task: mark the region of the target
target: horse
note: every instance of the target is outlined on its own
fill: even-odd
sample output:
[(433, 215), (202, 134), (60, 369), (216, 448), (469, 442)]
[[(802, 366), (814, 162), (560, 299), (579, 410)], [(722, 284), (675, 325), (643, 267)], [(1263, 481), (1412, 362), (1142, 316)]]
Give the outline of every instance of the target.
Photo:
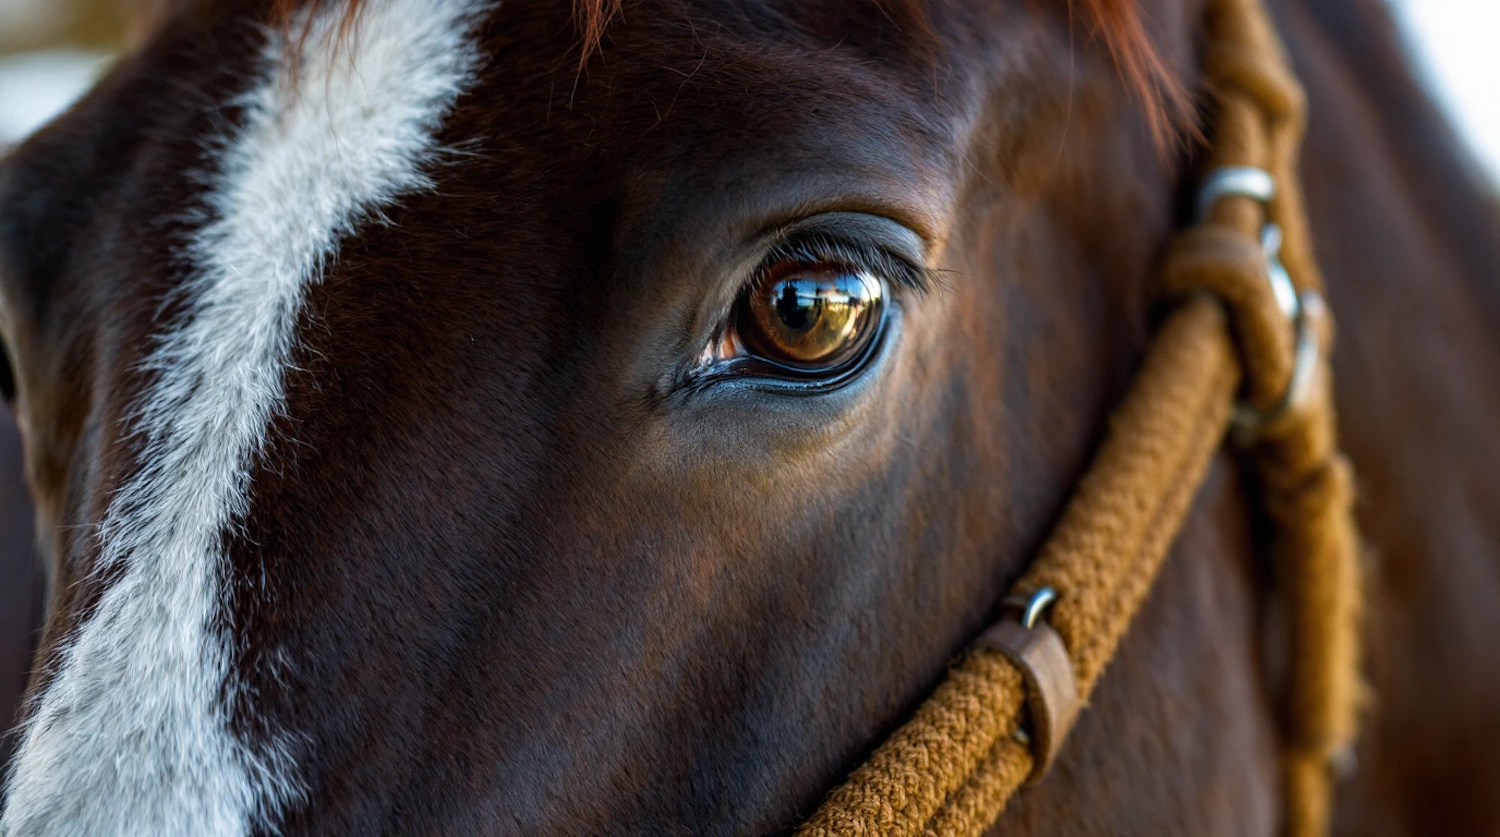
[[(1164, 243), (1187, 222), (1212, 119), (1199, 119), (1203, 3), (648, 0), (567, 5), (441, 0), (291, 2), (184, 0), (86, 98), (0, 163), (0, 313), (52, 592), (0, 815), (0, 834), (759, 834), (791, 831), (925, 698), (1031, 560), (1098, 445), (1154, 328), (1153, 281)], [(1367, 706), (1353, 770), (1337, 791), (1336, 834), (1489, 833), (1500, 788), (1500, 557), (1500, 235), (1478, 172), (1416, 80), (1379, 0), (1269, 0), (1277, 27), (1307, 92), (1311, 120), (1300, 172), (1339, 339), (1333, 359), (1343, 445), (1357, 472), (1365, 553)], [(1265, 529), (1242, 463), (1220, 451), (1151, 593), (1050, 771), (1011, 800), (993, 834), (1274, 834), (1283, 819)]]

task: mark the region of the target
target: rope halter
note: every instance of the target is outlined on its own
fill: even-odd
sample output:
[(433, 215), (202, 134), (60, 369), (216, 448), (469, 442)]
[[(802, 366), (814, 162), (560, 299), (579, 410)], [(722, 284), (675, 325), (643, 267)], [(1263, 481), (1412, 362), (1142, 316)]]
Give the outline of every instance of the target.
[(1195, 226), (1178, 234), (1167, 250), (1158, 292), (1173, 309), (1155, 332), (1132, 388), (1116, 409), (1107, 436), (1040, 554), (1006, 598), (1003, 619), (980, 636), (916, 713), (862, 764), (797, 833), (806, 837), (842, 835), (979, 835), (993, 824), (1018, 788), (1043, 776), (1149, 590), (1214, 456), (1229, 436), (1257, 476), (1257, 498), (1270, 525), (1275, 592), (1284, 604), (1287, 666), (1283, 686), (1285, 831), (1295, 837), (1327, 834), (1335, 765), (1347, 765), (1358, 713), (1359, 546), (1352, 516), (1352, 471), (1337, 446), (1328, 357), (1333, 331), (1311, 247), (1296, 168), (1305, 112), (1304, 96), (1260, 0), (1208, 0), (1203, 74), (1217, 96), (1215, 139)]

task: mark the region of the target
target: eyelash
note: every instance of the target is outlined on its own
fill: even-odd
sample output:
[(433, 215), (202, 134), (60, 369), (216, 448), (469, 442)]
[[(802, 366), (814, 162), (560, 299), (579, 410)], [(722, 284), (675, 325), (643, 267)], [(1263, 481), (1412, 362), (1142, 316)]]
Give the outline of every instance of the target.
[(746, 287), (764, 280), (773, 267), (787, 260), (809, 263), (827, 262), (840, 264), (884, 279), (892, 285), (920, 295), (925, 294), (940, 286), (941, 280), (935, 271), (923, 265), (919, 265), (886, 250), (825, 233), (808, 232), (776, 241), (748, 281)]

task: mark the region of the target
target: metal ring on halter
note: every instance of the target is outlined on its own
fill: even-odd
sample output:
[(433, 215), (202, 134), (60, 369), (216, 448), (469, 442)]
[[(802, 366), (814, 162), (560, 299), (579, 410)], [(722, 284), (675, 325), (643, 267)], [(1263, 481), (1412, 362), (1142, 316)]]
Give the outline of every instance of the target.
[(1235, 439), (1242, 444), (1253, 442), (1264, 429), (1278, 422), (1307, 403), (1313, 392), (1317, 369), (1321, 357), (1320, 324), (1326, 313), (1326, 303), (1317, 291), (1304, 291), (1298, 297), (1298, 313), (1295, 321), (1296, 342), (1292, 372), (1285, 392), (1272, 408), (1261, 410), (1243, 402), (1236, 406), (1232, 421)]
[(1274, 177), (1265, 170), (1248, 166), (1227, 166), (1213, 170), (1204, 180), (1199, 190), (1196, 209), (1198, 222), (1203, 221), (1222, 198), (1233, 196), (1246, 197), (1268, 205), (1277, 191)]
[[(1264, 411), (1244, 402), (1237, 406), (1233, 419), (1235, 438), (1243, 443), (1251, 442), (1266, 428), (1300, 408), (1311, 396), (1321, 353), (1320, 326), (1327, 308), (1320, 294), (1312, 290), (1299, 292), (1280, 259), (1283, 234), (1279, 225), (1267, 222), (1263, 227), (1262, 242), (1267, 268), (1267, 279), (1279, 308), (1294, 328), (1296, 339), (1292, 372), (1286, 391), (1273, 407)], [(1209, 174), (1199, 192), (1197, 203), (1197, 213), (1200, 223), (1222, 198), (1234, 196), (1250, 198), (1268, 206), (1276, 192), (1275, 178), (1268, 172), (1247, 165), (1218, 168)]]
[(1015, 594), (1007, 596), (1002, 601), (1002, 608), (1020, 612), (1020, 624), (1028, 630), (1033, 629), (1044, 613), (1058, 598), (1057, 591), (1045, 585), (1029, 596)]

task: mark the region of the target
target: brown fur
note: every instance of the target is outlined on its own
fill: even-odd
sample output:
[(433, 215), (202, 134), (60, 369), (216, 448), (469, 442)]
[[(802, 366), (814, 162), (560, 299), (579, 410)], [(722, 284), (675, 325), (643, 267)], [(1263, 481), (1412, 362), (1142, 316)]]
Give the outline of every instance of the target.
[[(1191, 110), (1190, 93), (1171, 72), (1158, 52), (1146, 27), (1138, 0), (1081, 0), (1084, 25), (1101, 39), (1116, 62), (1131, 90), (1139, 99), (1158, 141), (1167, 141)], [(573, 0), (573, 17), (580, 37), (579, 70), (583, 70), (588, 61), (601, 48), (609, 23), (623, 11), (623, 0)], [(871, 13), (909, 24), (918, 32), (931, 36), (928, 8), (924, 0), (868, 0)], [(334, 5), (344, 6), (344, 35), (357, 19), (363, 0), (273, 0), (272, 18), (281, 27), (289, 27), (298, 11)], [(1073, 0), (1066, 0), (1071, 16)]]
[[(923, 33), (858, 1), (653, 0), (625, 7), (581, 76), (570, 9), (503, 3), (482, 33), (492, 61), (441, 137), (474, 152), (440, 169), (437, 193), (413, 196), (351, 242), (308, 302), (285, 414), (255, 475), (253, 509), (229, 547), (238, 591), (230, 625), (249, 696), (236, 706), (240, 734), (294, 730), (311, 799), (287, 814), (287, 833), (762, 834), (789, 829), (920, 700), (1030, 559), (1087, 460), (1147, 338), (1151, 275), (1195, 175), (1191, 154), (1160, 155), (1128, 60), (1082, 44), (1064, 8), (1045, 3), (930, 4)], [(1500, 240), (1447, 130), (1411, 78), (1378, 0), (1282, 0), (1272, 4), (1313, 103), (1303, 177), (1341, 339), (1336, 359), (1344, 439), (1359, 471), (1371, 564), (1372, 716), (1339, 815), (1344, 834), (1491, 833), (1500, 739), (1500, 467)], [(120, 420), (145, 381), (133, 368), (182, 269), (171, 252), (202, 138), (249, 70), (254, 40), (242, 18), (273, 19), (267, 5), (190, 4), (76, 109), (0, 167), (0, 311), (17, 360), (31, 481), (59, 582), (41, 661), (109, 579), (84, 580), (94, 549), (84, 532), (135, 455)], [(1238, 468), (1223, 456), (1154, 591), (1049, 778), (1019, 795), (995, 829), (1002, 834), (1274, 834), (1279, 816), (1273, 687), (1260, 655), (1268, 586)], [(947, 287), (903, 300), (901, 335), (869, 380), (824, 398), (688, 396), (664, 382), (734, 283), (725, 250), (767, 226), (829, 208), (879, 213), (922, 235)], [(1198, 40), (1193, 0), (1163, 0), (1142, 11), (1154, 53), (1175, 84), (1193, 90)]]

